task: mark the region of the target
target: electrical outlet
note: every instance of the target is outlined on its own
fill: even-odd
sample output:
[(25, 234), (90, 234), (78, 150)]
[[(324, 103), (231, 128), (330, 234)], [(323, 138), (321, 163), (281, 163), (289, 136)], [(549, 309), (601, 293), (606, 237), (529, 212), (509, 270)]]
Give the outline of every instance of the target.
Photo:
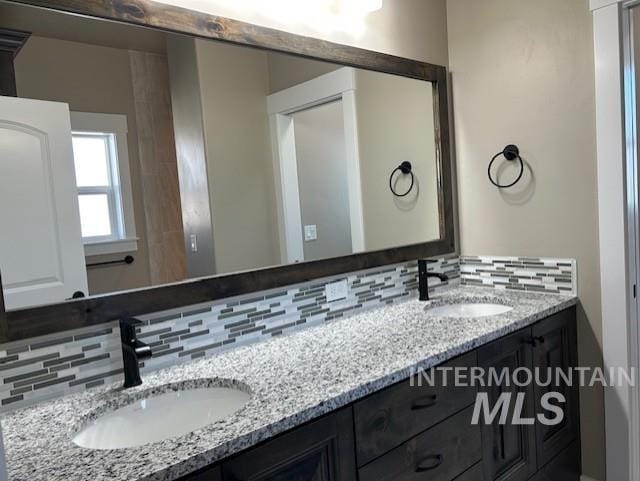
[(198, 250), (197, 240), (197, 236), (196, 234), (192, 234), (191, 236), (190, 234), (190, 248), (192, 253), (196, 253)]
[(328, 302), (333, 302), (339, 300), (346, 299), (348, 292), (348, 284), (347, 280), (341, 280), (341, 281), (330, 283), (325, 286), (325, 294)]
[(305, 225), (304, 228), (304, 239), (306, 242), (313, 241), (317, 240), (317, 225)]

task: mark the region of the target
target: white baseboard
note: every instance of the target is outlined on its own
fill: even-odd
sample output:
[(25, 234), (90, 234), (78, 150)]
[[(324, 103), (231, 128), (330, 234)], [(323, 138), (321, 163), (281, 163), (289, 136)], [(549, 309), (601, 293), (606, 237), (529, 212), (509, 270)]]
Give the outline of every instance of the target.
[(581, 475), (581, 481), (598, 481), (593, 478), (583, 475)]

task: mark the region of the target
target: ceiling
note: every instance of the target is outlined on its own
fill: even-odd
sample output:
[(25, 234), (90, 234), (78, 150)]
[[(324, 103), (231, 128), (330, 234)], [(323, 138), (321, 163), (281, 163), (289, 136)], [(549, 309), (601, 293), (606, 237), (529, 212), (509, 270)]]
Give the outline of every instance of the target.
[(30, 32), (36, 36), (46, 37), (123, 49), (139, 50), (156, 53), (166, 53), (165, 33), (148, 28), (126, 25), (126, 24), (57, 12), (40, 8), (16, 4), (0, 1), (0, 28), (16, 29)]

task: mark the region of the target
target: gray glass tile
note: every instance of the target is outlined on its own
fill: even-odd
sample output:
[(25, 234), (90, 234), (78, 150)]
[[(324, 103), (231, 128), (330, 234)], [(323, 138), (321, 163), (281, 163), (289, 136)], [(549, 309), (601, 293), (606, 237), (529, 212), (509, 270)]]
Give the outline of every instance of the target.
[(186, 311), (182, 313), (183, 317), (189, 317), (212, 312), (211, 311), (211, 307), (205, 307), (207, 308), (202, 308)]
[(59, 338), (30, 344), (31, 351), (35, 350), (56, 345), (68, 343), (74, 340), (73, 336), (69, 336), (61, 338)]
[(103, 373), (90, 376), (84, 378), (69, 382), (69, 386), (73, 387), (79, 385), (88, 383), (96, 380), (103, 379), (121, 374), (123, 373), (123, 368), (107, 371)]
[(223, 314), (219, 315), (217, 318), (221, 320), (244, 315), (257, 311), (257, 310), (256, 306), (252, 308), (247, 309), (231, 312), (233, 313)]
[(50, 361), (45, 361), (43, 364), (44, 367), (48, 367), (57, 365), (58, 364), (64, 363), (81, 359), (82, 359), (86, 356), (82, 353), (77, 354), (58, 358)]
[(188, 329), (185, 329), (181, 330), (175, 331), (168, 333), (159, 335), (159, 340), (164, 340), (172, 337), (179, 336), (185, 334), (187, 334), (191, 331)]
[(50, 372), (46, 369), (39, 369), (30, 372), (18, 375), (8, 377), (4, 378), (3, 383), (8, 384), (25, 379), (38, 377), (44, 374), (48, 374)]
[(24, 397), (23, 395), (17, 395), (19, 396), (15, 396), (8, 398), (2, 400), (1, 403), (3, 406), (6, 405), (20, 401), (21, 401), (25, 398)]
[(41, 376), (20, 381), (14, 382), (13, 384), (14, 388), (17, 388), (49, 380), (54, 379), (58, 377), (57, 373), (52, 373)]
[(95, 337), (101, 336), (108, 335), (113, 333), (113, 328), (108, 328), (106, 329), (102, 329), (88, 333), (78, 335), (74, 336), (74, 340), (77, 341), (88, 339)]
[(71, 367), (74, 367), (91, 363), (110, 358), (110, 354), (109, 353), (105, 353), (100, 355), (94, 356), (80, 360), (74, 361), (70, 363)]
[(168, 327), (166, 328), (160, 329), (143, 333), (138, 336), (140, 338), (146, 338), (155, 336), (170, 332), (172, 331), (172, 327)]
[(209, 334), (210, 330), (209, 329), (205, 329), (200, 331), (194, 332), (180, 336), (180, 340), (184, 340)]
[(58, 384), (65, 383), (71, 381), (72, 381), (77, 377), (74, 375), (71, 375), (67, 376), (50, 381), (39, 383), (34, 385), (34, 391), (40, 389), (52, 386)]

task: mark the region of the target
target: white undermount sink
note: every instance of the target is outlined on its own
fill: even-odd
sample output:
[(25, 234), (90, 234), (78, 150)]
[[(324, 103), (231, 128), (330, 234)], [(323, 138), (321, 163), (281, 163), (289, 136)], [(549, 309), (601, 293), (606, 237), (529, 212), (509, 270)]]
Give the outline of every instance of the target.
[(433, 307), (427, 307), (426, 309), (429, 314), (434, 316), (463, 318), (469, 318), (484, 317), (503, 314), (512, 310), (513, 308), (505, 305), (490, 303), (471, 302), (469, 303), (461, 303), (449, 304)]
[(230, 416), (244, 406), (250, 398), (250, 394), (240, 389), (223, 387), (208, 387), (203, 388), (172, 391), (143, 398), (116, 410), (104, 413), (79, 431), (73, 438), (73, 442), (78, 446), (91, 449), (116, 449), (136, 447), (187, 434)]

